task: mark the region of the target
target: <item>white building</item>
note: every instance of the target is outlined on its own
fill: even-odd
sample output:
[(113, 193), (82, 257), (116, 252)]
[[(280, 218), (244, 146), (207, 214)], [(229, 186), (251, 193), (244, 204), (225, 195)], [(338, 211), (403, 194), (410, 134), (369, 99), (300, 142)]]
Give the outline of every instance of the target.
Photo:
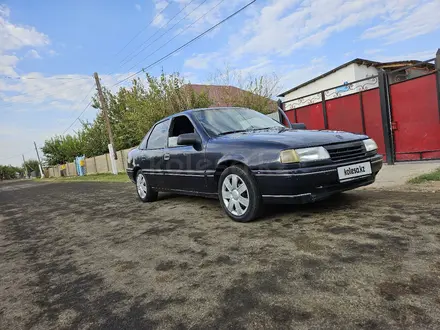
[[(297, 108), (322, 101), (322, 94), (324, 94), (326, 100), (345, 95), (358, 92), (361, 90), (369, 89), (378, 87), (378, 80), (377, 76), (380, 69), (388, 72), (402, 68), (401, 71), (390, 74), (390, 80), (394, 82), (418, 76), (426, 73), (426, 70), (435, 70), (435, 66), (429, 63), (424, 63), (410, 69), (402, 69), (408, 66), (420, 63), (420, 61), (413, 60), (409, 61), (390, 62), (384, 63), (356, 58), (306, 82), (288, 90), (278, 95), (278, 97), (284, 97), (284, 109), (287, 110)], [(359, 82), (356, 81), (370, 77), (370, 79)], [(341, 87), (333, 88), (337, 86)]]

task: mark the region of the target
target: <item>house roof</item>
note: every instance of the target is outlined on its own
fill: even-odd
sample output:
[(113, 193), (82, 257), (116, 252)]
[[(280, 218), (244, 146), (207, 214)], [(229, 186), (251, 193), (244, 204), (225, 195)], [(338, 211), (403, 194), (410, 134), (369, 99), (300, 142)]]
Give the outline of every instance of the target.
[[(390, 70), (421, 63), (421, 61), (415, 60), (400, 61), (386, 62), (380, 62), (368, 60), (360, 58), (356, 58), (339, 66), (325, 73), (318, 76), (295, 87), (279, 94), (278, 97), (283, 97), (287, 94), (299, 89), (305, 86), (329, 75), (343, 68), (352, 64), (365, 65), (368, 67), (371, 66), (375, 67), (379, 69)], [(435, 69), (434, 65), (430, 63), (422, 63), (427, 67)]]
[[(237, 97), (244, 93), (251, 94), (251, 92), (244, 90), (234, 86), (224, 85), (219, 85), (197, 84), (188, 84), (196, 93), (207, 92), (208, 96), (213, 102), (212, 107), (221, 107), (230, 106), (231, 101)], [(276, 106), (276, 101), (270, 99), (271, 103), (273, 102), (273, 106)], [(253, 94), (257, 97), (259, 95)]]
[(205, 92), (207, 93), (209, 98), (213, 101), (213, 107), (217, 107), (228, 106), (228, 98), (232, 98), (237, 96), (247, 91), (241, 89), (234, 86), (222, 85), (193, 84), (189, 84), (196, 93), (200, 93)]

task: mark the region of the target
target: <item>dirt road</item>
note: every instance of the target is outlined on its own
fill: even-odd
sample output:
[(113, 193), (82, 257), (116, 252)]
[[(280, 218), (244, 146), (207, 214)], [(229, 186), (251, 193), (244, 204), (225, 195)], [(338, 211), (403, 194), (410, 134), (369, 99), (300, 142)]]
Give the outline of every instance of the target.
[(0, 329), (9, 329), (270, 329), (440, 329), (440, 193), (373, 190), (354, 191), (321, 203), (299, 207), (272, 207), (260, 221), (247, 224), (234, 223), (224, 216), (217, 200), (164, 195), (157, 203), (145, 204), (138, 202), (132, 184), (92, 183), (18, 183), (0, 186)]

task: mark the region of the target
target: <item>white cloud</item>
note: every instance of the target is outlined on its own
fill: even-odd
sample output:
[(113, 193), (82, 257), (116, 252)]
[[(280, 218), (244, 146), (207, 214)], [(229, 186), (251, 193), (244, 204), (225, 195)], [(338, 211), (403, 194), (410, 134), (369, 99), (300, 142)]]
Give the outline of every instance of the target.
[[(0, 24), (1, 28), (0, 39), (0, 73), (10, 76), (17, 76), (16, 70), (17, 64), (20, 59), (13, 51), (15, 51), (30, 47), (39, 47), (47, 45), (50, 43), (48, 36), (42, 33), (37, 31), (34, 27), (24, 26), (14, 24), (9, 21), (10, 11), (6, 5), (0, 5)], [(41, 58), (37, 51), (34, 49), (30, 49), (24, 57)]]
[(379, 20), (383, 23), (370, 28), (365, 31), (363, 38), (385, 38), (389, 41), (404, 40), (436, 30), (440, 27), (440, 21), (437, 16), (440, 11), (440, 0), (389, 0), (385, 2), (381, 0), (372, 0), (368, 1), (360, 0), (273, 0), (259, 7), (259, 14), (243, 23), (245, 27), (242, 32), (230, 40), (231, 48), (236, 56), (246, 56), (250, 54), (268, 54), (285, 56), (300, 49), (321, 46), (328, 38), (349, 28), (365, 26)]
[(436, 50), (432, 49), (434, 50), (430, 50), (415, 52), (409, 52), (404, 54), (388, 55), (379, 55), (373, 56), (373, 60), (384, 62), (400, 61), (409, 60), (415, 60), (426, 61), (426, 60), (434, 58), (436, 55)]
[[(168, 22), (172, 18), (181, 10), (183, 11), (170, 22), (170, 26), (178, 22), (181, 18), (185, 18), (176, 28), (176, 33), (180, 33), (185, 29), (184, 33), (198, 33), (217, 23), (235, 10), (240, 6), (248, 2), (245, 0), (225, 0), (221, 1), (217, 0), (209, 0), (204, 2), (200, 1), (182, 0), (175, 0), (173, 3), (177, 4), (177, 9), (164, 11), (155, 21), (153, 25), (162, 26), (164, 22)], [(167, 2), (163, 0), (155, 0), (156, 15), (167, 6)]]
[(10, 12), (9, 8), (5, 5), (4, 4), (0, 4), (0, 17), (7, 17), (5, 18), (9, 17), (10, 13)]
[[(16, 50), (25, 47), (36, 47), (48, 45), (50, 42), (48, 36), (43, 33), (39, 32), (33, 27), (28, 26), (24, 26), (13, 24), (8, 20), (8, 16), (0, 16), (0, 26), (2, 26), (2, 33), (0, 33), (0, 53), (5, 51)], [(3, 6), (2, 13), (6, 12), (5, 6)]]
[(38, 52), (34, 49), (32, 49), (27, 52), (26, 57), (30, 57), (36, 59), (40, 59), (42, 58)]
[(19, 60), (18, 56), (12, 55), (2, 55), (0, 52), (0, 74), (3, 74), (9, 76), (17, 76), (17, 73), (15, 72), (15, 68)]
[[(436, 0), (431, 0), (429, 1), (413, 1), (402, 7), (396, 12), (390, 10), (385, 13), (385, 17), (383, 17), (384, 23), (377, 25), (366, 30), (362, 36), (365, 39), (384, 39), (386, 42), (391, 43), (410, 39), (420, 35), (427, 34), (440, 28), (440, 20), (438, 19), (440, 11), (440, 1)], [(388, 3), (385, 3), (385, 8), (396, 8), (390, 6)]]
[(164, 0), (153, 0), (153, 1), (155, 5), (155, 10), (153, 14), (154, 16), (155, 17), (153, 22), (152, 23), (153, 26), (159, 27), (163, 25), (165, 23), (166, 19), (165, 14), (163, 13), (159, 14), (159, 12), (160, 12), (168, 6), (168, 2)]
[(214, 67), (219, 64), (218, 63), (220, 54), (216, 52), (212, 52), (214, 53), (200, 54), (195, 54), (184, 62), (184, 67), (194, 69), (200, 70), (201, 69), (206, 69)]
[[(0, 93), (3, 93), (2, 101), (13, 104), (17, 108), (26, 105), (32, 104), (32, 110), (65, 110), (70, 111), (80, 109), (84, 105), (80, 102), (91, 90), (93, 91), (95, 84), (94, 78), (91, 76), (75, 74), (69, 74), (49, 76), (45, 76), (40, 73), (29, 73), (20, 77), (20, 79), (11, 79), (0, 83)], [(117, 74), (113, 75), (104, 75), (100, 76), (102, 85), (109, 88), (117, 82), (127, 76), (127, 74)], [(118, 86), (112, 89), (117, 90)], [(86, 102), (90, 101), (89, 97)]]
[(52, 49), (51, 48), (48, 52), (48, 53), (50, 56), (54, 56), (59, 55), (59, 53)]

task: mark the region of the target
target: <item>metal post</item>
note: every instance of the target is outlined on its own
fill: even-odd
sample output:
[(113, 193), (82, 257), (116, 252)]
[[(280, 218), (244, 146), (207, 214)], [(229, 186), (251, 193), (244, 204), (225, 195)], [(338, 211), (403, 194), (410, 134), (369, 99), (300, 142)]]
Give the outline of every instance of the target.
[(322, 91), (321, 94), (322, 103), (322, 107), (324, 123), (324, 128), (327, 129), (328, 129), (328, 119), (326, 106), (325, 95), (324, 91)]
[(35, 142), (34, 140), (34, 142), (35, 150), (37, 155), (38, 163), (40, 171), (40, 174), (41, 178), (44, 178), (44, 175), (42, 167), (41, 162), (39, 155), (37, 146)]
[[(279, 108), (284, 111), (283, 104), (280, 98), (279, 100), (278, 98), (277, 102), (278, 108)], [(278, 111), (279, 122), (281, 123), (283, 122), (283, 118), (282, 114)]]
[(22, 154), (23, 162), (23, 166), (25, 171), (25, 175), (27, 179), (28, 177), (29, 179), (28, 170), (25, 159), (24, 154)]
[(382, 120), (384, 140), (387, 162), (388, 165), (394, 165), (394, 154), (393, 135), (391, 125), (391, 110), (390, 108), (389, 97), (388, 78), (386, 72), (382, 70), (379, 70), (378, 80), (379, 84), (380, 103), (381, 109)]
[(436, 72), (437, 98), (438, 104), (439, 122), (440, 120), (440, 49), (438, 49), (436, 53), (435, 64)]
[(366, 129), (365, 118), (364, 114), (363, 99), (362, 92), (359, 92), (359, 93), (360, 111), (362, 124), (363, 134), (366, 134)]

